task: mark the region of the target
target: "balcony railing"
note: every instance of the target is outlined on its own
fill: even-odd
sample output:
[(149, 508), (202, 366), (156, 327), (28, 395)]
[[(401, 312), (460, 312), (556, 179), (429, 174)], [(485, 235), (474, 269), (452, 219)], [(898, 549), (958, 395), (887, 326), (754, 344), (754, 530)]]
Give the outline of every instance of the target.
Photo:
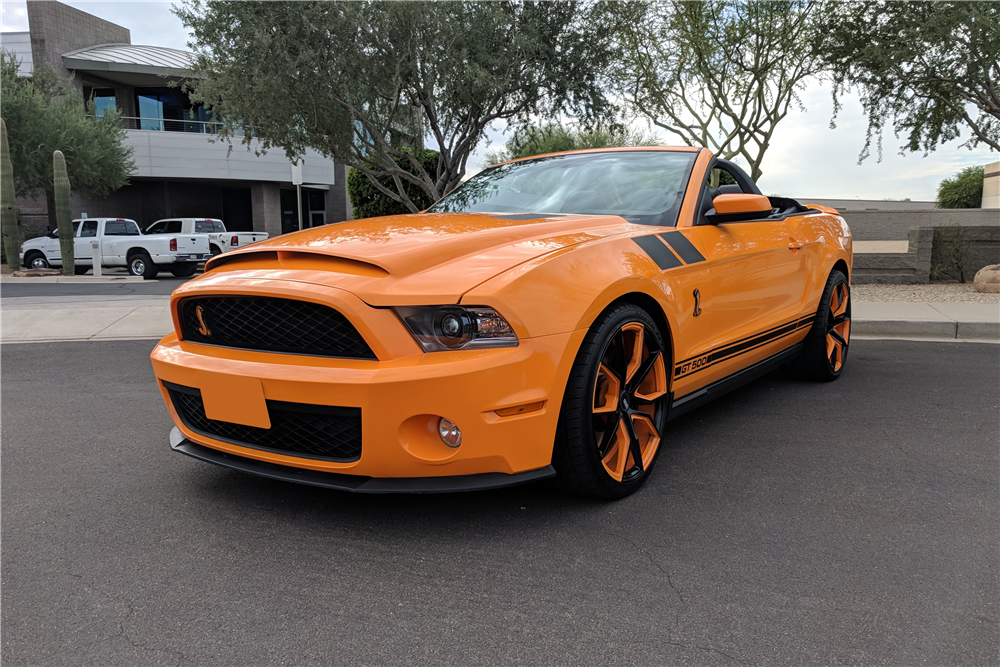
[(222, 123), (191, 120), (181, 120), (157, 118), (131, 117), (122, 117), (121, 122), (124, 129), (177, 132), (217, 134), (223, 127)]

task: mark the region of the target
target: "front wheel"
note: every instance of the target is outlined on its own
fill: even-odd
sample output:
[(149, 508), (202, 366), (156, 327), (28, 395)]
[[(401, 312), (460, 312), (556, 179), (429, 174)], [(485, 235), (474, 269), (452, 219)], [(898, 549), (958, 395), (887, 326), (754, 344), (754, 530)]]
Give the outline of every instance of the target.
[(795, 364), (799, 374), (806, 378), (821, 381), (834, 381), (840, 376), (847, 359), (850, 338), (851, 316), (850, 289), (846, 276), (837, 269), (830, 273), (813, 326), (805, 340), (803, 349)]
[(153, 278), (157, 275), (158, 269), (146, 252), (139, 252), (128, 257), (127, 261), (129, 273), (134, 276), (140, 276), (147, 280)]
[(45, 269), (51, 267), (43, 254), (36, 252), (32, 253), (25, 257), (25, 264), (32, 269)]
[(655, 463), (666, 419), (668, 381), (664, 340), (656, 324), (644, 310), (631, 304), (623, 304), (610, 309), (597, 320), (585, 338), (571, 372), (563, 402), (553, 460), (561, 481), (573, 491), (592, 497), (611, 499), (624, 497), (636, 491), (647, 479)]

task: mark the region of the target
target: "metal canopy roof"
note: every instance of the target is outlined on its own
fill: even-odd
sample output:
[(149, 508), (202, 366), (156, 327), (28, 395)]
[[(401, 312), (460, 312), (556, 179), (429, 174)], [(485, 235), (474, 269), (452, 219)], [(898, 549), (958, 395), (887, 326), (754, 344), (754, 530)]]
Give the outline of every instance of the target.
[(62, 55), (64, 65), (69, 69), (98, 72), (124, 72), (146, 74), (161, 74), (189, 69), (194, 55), (188, 52), (164, 47), (123, 44), (102, 44), (72, 51)]

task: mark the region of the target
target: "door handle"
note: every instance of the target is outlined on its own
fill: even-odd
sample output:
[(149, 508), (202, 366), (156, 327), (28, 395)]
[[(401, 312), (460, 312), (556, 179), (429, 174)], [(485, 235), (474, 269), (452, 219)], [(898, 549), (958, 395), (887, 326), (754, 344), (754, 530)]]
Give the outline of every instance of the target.
[(791, 250), (798, 250), (805, 246), (802, 242), (799, 242), (792, 240), (788, 244), (788, 248)]

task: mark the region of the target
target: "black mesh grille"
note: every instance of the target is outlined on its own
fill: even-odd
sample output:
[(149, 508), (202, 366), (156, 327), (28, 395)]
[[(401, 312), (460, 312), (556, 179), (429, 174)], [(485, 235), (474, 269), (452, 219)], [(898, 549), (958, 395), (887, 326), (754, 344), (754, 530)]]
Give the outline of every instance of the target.
[(376, 359), (375, 355), (353, 325), (338, 311), (327, 306), (305, 301), (267, 297), (220, 296), (191, 298), (182, 301), (179, 308), (183, 339), (194, 342), (244, 349), (347, 358)]
[(187, 427), (196, 432), (239, 445), (290, 455), (338, 461), (352, 461), (360, 458), (362, 442), (361, 409), (272, 401), (266, 401), (271, 427), (267, 429), (236, 424), (207, 418), (199, 389), (164, 382), (168, 389), (175, 409)]

